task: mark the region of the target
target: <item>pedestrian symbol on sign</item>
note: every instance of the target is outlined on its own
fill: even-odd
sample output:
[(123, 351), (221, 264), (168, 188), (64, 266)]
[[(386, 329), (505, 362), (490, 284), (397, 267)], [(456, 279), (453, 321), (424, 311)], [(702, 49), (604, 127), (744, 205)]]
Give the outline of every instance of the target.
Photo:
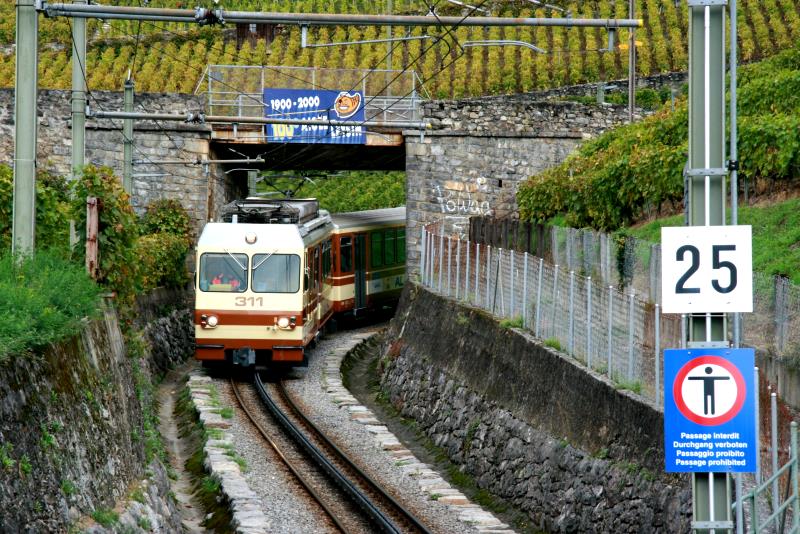
[(679, 371), (673, 384), (673, 391), (675, 402), (681, 414), (692, 422), (706, 426), (715, 426), (727, 422), (736, 416), (742, 408), (746, 393), (745, 381), (738, 369), (724, 358), (706, 355), (695, 358), (686, 363)]

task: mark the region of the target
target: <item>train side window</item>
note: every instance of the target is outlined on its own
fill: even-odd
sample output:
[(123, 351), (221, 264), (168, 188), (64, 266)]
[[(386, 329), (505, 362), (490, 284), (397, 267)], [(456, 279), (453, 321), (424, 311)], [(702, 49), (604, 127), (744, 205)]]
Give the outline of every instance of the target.
[(320, 247), (314, 247), (313, 260), (313, 266), (312, 270), (313, 284), (315, 291), (319, 292), (320, 284), (320, 276), (319, 278), (320, 270)]
[(405, 229), (403, 228), (397, 230), (396, 247), (396, 259), (398, 263), (405, 263), (406, 257), (406, 248)]
[(372, 232), (370, 237), (371, 257), (371, 268), (377, 268), (383, 266), (383, 232)]
[(340, 243), (340, 269), (341, 273), (347, 273), (352, 271), (353, 267), (352, 252), (353, 254), (352, 237), (342, 237)]
[(332, 263), (331, 242), (330, 240), (323, 242), (322, 264), (323, 274), (323, 278), (327, 279), (331, 276), (332, 268)]
[(386, 265), (391, 265), (396, 262), (395, 243), (395, 233), (396, 233), (395, 229), (388, 229), (384, 231), (384, 243), (385, 261)]

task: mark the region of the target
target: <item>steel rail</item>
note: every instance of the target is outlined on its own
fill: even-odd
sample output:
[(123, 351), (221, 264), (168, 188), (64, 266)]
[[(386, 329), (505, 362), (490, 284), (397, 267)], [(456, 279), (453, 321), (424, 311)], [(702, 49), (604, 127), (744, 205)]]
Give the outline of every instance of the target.
[(329, 14), (323, 13), (291, 13), (232, 11), (221, 9), (210, 10), (205, 8), (187, 9), (147, 8), (116, 6), (86, 5), (42, 2), (37, 9), (50, 17), (108, 18), (138, 20), (146, 17), (150, 20), (165, 20), (204, 24), (215, 24), (220, 22), (287, 24), (315, 26), (330, 25), (362, 25), (443, 26), (453, 25), (464, 26), (547, 26), (613, 28), (634, 28), (643, 26), (643, 19), (612, 19), (608, 18), (590, 19), (564, 17), (556, 18), (482, 17), (473, 17), (414, 15)]
[(340, 471), (289, 419), (285, 413), (277, 406), (267, 391), (258, 373), (255, 373), (254, 382), (259, 395), (267, 408), (277, 421), (287, 432), (290, 436), (320, 467), (352, 500), (356, 505), (360, 507), (369, 518), (381, 531), (393, 534), (400, 534), (402, 531), (370, 500), (349, 480)]
[(298, 418), (313, 431), (320, 440), (328, 447), (351, 469), (366, 482), (370, 489), (377, 493), (391, 504), (396, 510), (400, 514), (415, 528), (424, 533), (429, 534), (431, 533), (421, 522), (392, 497), (379, 485), (361, 469), (351, 461), (347, 455), (338, 447), (311, 421), (302, 412), (293, 401), (286, 390), (283, 381), (278, 383), (278, 389), (286, 402)]
[(351, 531), (338, 519), (336, 515), (327, 505), (319, 494), (314, 490), (312, 486), (283, 453), (276, 443), (271, 439), (265, 429), (256, 420), (253, 414), (247, 407), (242, 397), (237, 384), (233, 378), (229, 378), (235, 396), (239, 404), (251, 422), (256, 428), (264, 439), (281, 459), (287, 467), (304, 488), (317, 502), (330, 518), (339, 530), (346, 534), (350, 534)]

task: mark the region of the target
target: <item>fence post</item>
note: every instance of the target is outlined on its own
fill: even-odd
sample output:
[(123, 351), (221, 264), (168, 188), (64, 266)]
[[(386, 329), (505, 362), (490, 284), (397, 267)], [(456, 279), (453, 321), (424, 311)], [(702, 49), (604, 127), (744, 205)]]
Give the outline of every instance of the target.
[(558, 279), (559, 265), (555, 263), (554, 270), (553, 295), (551, 310), (551, 329), (552, 337), (557, 337), (555, 328), (556, 322), (556, 304), (558, 292)]
[(421, 277), (421, 282), (424, 287), (425, 283), (426, 255), (427, 253), (426, 230), (423, 226), (422, 230), (421, 243), (420, 264), (419, 268)]
[(475, 297), (474, 301), (478, 306), (480, 303), (479, 289), (480, 265), (480, 243), (476, 243), (476, 257), (475, 264), (476, 262), (475, 275)]
[(510, 261), (510, 312), (509, 316), (512, 320), (515, 316), (515, 252), (513, 248), (509, 249)]
[(87, 272), (92, 279), (97, 279), (98, 263), (98, 248), (99, 216), (98, 201), (97, 197), (87, 197), (86, 201), (87, 217), (86, 226), (85, 263)]
[(772, 391), (770, 395), (771, 441), (771, 449), (772, 476), (774, 477), (772, 483), (772, 496), (773, 510), (776, 532), (779, 530), (779, 518), (780, 514), (776, 513), (780, 503), (779, 501), (780, 497), (778, 482), (778, 478), (773, 476), (778, 472), (778, 428), (777, 405), (777, 394)]
[(650, 301), (654, 303), (658, 301), (657, 296), (657, 287), (659, 280), (658, 275), (660, 271), (658, 268), (657, 256), (658, 244), (651, 244), (650, 247), (649, 276), (649, 293)]
[(528, 253), (526, 250), (523, 254), (524, 263), (523, 276), (523, 328), (527, 328), (528, 324), (527, 317), (528, 319), (528, 288)]
[(470, 254), (469, 253), (472, 247), (472, 243), (468, 238), (466, 243), (467, 251), (467, 264), (466, 271), (464, 274), (464, 300), (469, 301), (469, 259)]
[(440, 255), (439, 261), (438, 284), (438, 290), (441, 295), (442, 291), (442, 279), (444, 268), (443, 270), (444, 248), (444, 235), (443, 228), (439, 230), (443, 232), (440, 236), (440, 245), (439, 249)]
[(485, 309), (489, 310), (491, 305), (490, 302), (491, 289), (490, 289), (491, 257), (492, 246), (487, 246), (487, 253), (486, 276), (486, 296), (485, 300), (486, 302)]
[(569, 276), (569, 324), (568, 347), (568, 353), (574, 357), (574, 271), (570, 269)]
[(797, 532), (800, 527), (800, 484), (798, 481), (798, 463), (800, 460), (798, 457), (798, 440), (797, 436), (798, 426), (796, 422), (792, 420), (790, 427), (790, 445), (791, 449), (790, 453), (793, 462), (791, 475), (793, 488), (792, 491), (794, 503), (793, 510), (793, 532)]
[(608, 285), (608, 318), (607, 341), (607, 374), (609, 378), (613, 377), (612, 368), (613, 358), (612, 354), (613, 344), (613, 285)]
[(587, 326), (586, 324), (587, 332), (587, 364), (590, 369), (592, 368), (592, 277), (588, 276), (586, 285), (587, 289)]
[(460, 289), (460, 267), (461, 245), (461, 237), (460, 234), (457, 242), (456, 265), (456, 274), (455, 293), (455, 297), (457, 301), (459, 299)]
[(448, 263), (447, 268), (447, 297), (451, 296), (452, 292), (452, 249), (451, 236), (447, 236), (447, 259)]
[(543, 258), (540, 257), (539, 260), (538, 274), (537, 287), (536, 306), (535, 327), (535, 334), (537, 338), (540, 338), (540, 320), (541, 312), (540, 314), (541, 300), (542, 287), (543, 267)]
[(632, 288), (629, 298), (629, 320), (628, 367), (628, 380), (632, 381), (633, 377), (634, 357), (634, 297), (634, 291)]
[[(755, 416), (756, 440), (756, 471), (755, 478), (756, 484), (760, 484), (761, 480), (760, 462), (760, 439), (761, 435), (760, 426), (760, 413), (759, 402), (755, 401), (755, 410), (754, 408)], [(759, 400), (760, 396), (759, 387), (760, 389), (759, 378), (759, 369), (756, 365), (754, 369), (754, 398)]]
[(659, 407), (661, 402), (660, 383), (660, 305), (656, 303), (655, 306), (655, 339), (654, 343), (655, 381), (655, 393), (656, 407)]

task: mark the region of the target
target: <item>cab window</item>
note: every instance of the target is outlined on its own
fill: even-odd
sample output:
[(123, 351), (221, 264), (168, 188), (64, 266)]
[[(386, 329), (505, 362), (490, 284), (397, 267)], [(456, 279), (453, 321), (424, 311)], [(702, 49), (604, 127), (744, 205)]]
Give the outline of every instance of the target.
[(254, 254), (253, 259), (253, 291), (257, 293), (294, 293), (299, 290), (300, 280), (300, 256), (291, 254)]
[(247, 272), (248, 258), (246, 254), (210, 253), (203, 253), (200, 259), (199, 290), (206, 292), (243, 292), (247, 290)]

